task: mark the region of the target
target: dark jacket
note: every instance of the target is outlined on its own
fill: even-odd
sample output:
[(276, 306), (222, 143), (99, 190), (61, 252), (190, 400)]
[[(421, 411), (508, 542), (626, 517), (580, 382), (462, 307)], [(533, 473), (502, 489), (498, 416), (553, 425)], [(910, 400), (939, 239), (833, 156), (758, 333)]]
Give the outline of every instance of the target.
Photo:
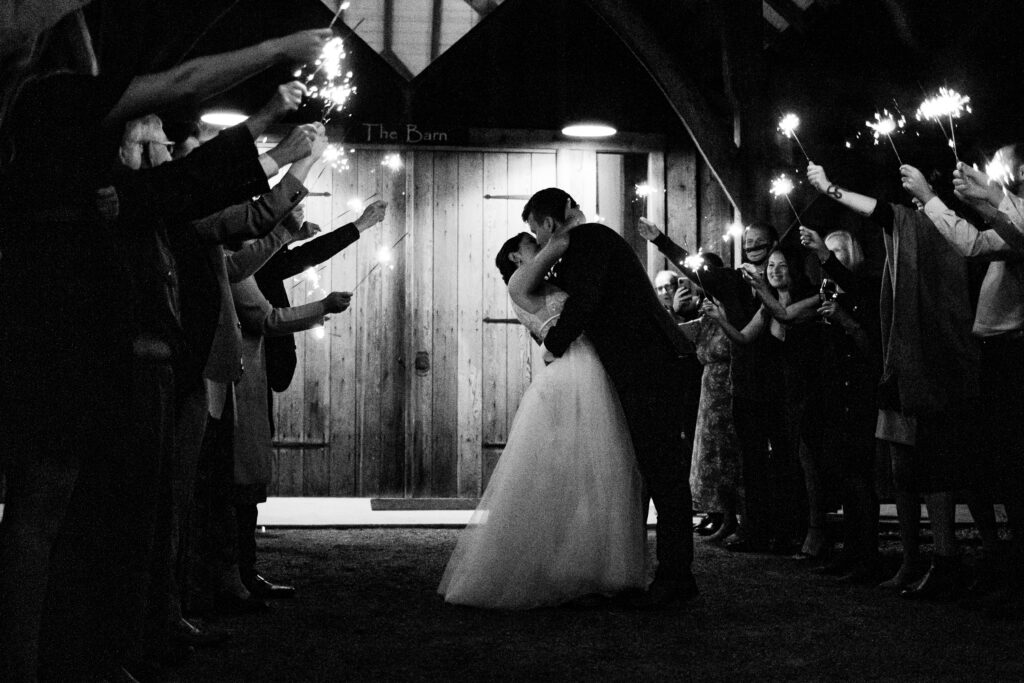
[(547, 334), (544, 345), (556, 356), (562, 355), (579, 335), (585, 331), (595, 348), (605, 369), (618, 389), (640, 390), (663, 383), (671, 376), (673, 382), (679, 381), (681, 358), (688, 350), (688, 343), (657, 297), (645, 269), (629, 245), (617, 233), (605, 226), (591, 223), (574, 228), (570, 233), (570, 245), (555, 269), (550, 282), (568, 293), (569, 297), (558, 321)]

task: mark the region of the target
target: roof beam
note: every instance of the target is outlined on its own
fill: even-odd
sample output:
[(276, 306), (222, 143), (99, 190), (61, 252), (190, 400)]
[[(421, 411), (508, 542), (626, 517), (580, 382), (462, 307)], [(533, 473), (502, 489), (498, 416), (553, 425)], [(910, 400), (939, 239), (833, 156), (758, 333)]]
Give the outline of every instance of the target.
[(432, 63), (439, 55), (440, 51), (443, 7), (443, 0), (433, 0), (431, 18), (432, 16), (430, 51), (430, 58)]
[(499, 3), (498, 0), (465, 0), (481, 17), (485, 16), (495, 9), (496, 9)]
[(802, 10), (791, 2), (791, 0), (763, 0), (763, 2), (774, 10), (785, 19), (787, 23), (801, 33), (806, 33), (807, 29), (807, 24), (802, 14)]
[(701, 90), (683, 70), (678, 59), (663, 42), (656, 38), (656, 33), (629, 4), (614, 0), (586, 0), (588, 4), (597, 15), (604, 20), (648, 73), (664, 95), (686, 129), (698, 150), (736, 210), (741, 210), (742, 176), (737, 160), (738, 149), (732, 141), (728, 126), (713, 116), (711, 108)]

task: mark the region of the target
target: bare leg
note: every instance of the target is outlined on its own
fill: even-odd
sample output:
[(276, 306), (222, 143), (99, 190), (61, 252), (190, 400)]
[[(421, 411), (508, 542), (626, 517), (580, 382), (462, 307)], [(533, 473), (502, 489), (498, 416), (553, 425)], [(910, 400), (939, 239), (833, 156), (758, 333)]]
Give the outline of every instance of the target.
[(919, 563), (919, 528), (921, 516), (920, 498), (914, 489), (913, 454), (912, 448), (904, 445), (889, 443), (893, 478), (896, 490), (895, 497), (903, 557), (900, 568), (892, 578), (882, 583), (879, 587), (899, 589), (907, 585), (914, 579)]

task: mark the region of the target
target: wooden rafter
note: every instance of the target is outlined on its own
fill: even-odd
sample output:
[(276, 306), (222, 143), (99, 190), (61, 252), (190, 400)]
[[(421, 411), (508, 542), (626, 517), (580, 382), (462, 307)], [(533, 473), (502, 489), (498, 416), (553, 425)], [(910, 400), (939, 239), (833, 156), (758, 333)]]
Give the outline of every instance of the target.
[(467, 4), (471, 6), (481, 17), (485, 16), (495, 9), (496, 9), (499, 3), (497, 0), (465, 0)]
[(805, 33), (807, 29), (807, 23), (803, 16), (803, 11), (790, 0), (763, 0), (763, 2), (769, 6), (785, 19), (787, 23), (801, 33)]
[(727, 126), (712, 115), (712, 110), (701, 90), (680, 67), (678, 59), (665, 44), (655, 38), (656, 33), (628, 4), (612, 0), (587, 0), (588, 5), (606, 22), (649, 74), (685, 127), (699, 152), (725, 192), (729, 200), (737, 210), (741, 209), (743, 180), (737, 159), (738, 152)]
[(433, 0), (431, 18), (432, 17), (430, 51), (430, 57), (431, 61), (435, 60), (440, 54), (440, 47), (442, 23), (443, 5), (443, 0)]

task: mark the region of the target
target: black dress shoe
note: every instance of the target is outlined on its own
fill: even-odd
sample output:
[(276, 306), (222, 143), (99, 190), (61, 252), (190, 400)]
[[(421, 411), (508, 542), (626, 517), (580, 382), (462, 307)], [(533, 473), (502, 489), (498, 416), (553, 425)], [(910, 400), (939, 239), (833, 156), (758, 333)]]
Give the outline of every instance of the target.
[(691, 574), (680, 580), (657, 578), (650, 584), (647, 591), (633, 598), (630, 602), (630, 606), (634, 609), (644, 611), (664, 610), (681, 608), (685, 603), (699, 596), (699, 590), (693, 576)]
[(226, 640), (231, 636), (230, 632), (206, 626), (201, 626), (182, 618), (172, 625), (173, 638), (179, 642), (198, 647), (216, 645)]
[(247, 581), (244, 582), (246, 586), (254, 596), (264, 599), (272, 599), (295, 598), (296, 589), (292, 586), (272, 583), (257, 573)]

